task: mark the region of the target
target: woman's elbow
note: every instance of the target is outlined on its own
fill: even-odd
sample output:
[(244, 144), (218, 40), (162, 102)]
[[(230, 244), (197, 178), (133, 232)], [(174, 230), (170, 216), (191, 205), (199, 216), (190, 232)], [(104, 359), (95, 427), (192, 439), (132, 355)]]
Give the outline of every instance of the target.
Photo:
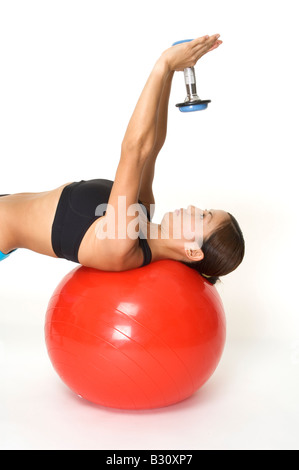
[(154, 147), (154, 143), (150, 140), (146, 139), (142, 137), (137, 137), (133, 139), (124, 139), (122, 143), (121, 149), (122, 155), (134, 155), (142, 161), (146, 161), (153, 151)]

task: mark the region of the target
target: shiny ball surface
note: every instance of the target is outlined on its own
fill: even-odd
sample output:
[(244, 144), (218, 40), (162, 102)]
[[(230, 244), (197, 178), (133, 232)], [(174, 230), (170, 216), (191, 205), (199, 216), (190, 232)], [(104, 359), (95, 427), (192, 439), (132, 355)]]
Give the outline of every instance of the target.
[(179, 402), (194, 394), (211, 377), (219, 362), (225, 345), (226, 327), (224, 309), (217, 289), (195, 271), (179, 262), (166, 260), (152, 263), (142, 268), (121, 272), (108, 272), (82, 267), (76, 268), (64, 278), (55, 291), (49, 303), (46, 317), (45, 332), (47, 350), (54, 368), (65, 384), (76, 394), (93, 403), (107, 407), (136, 410), (165, 407)]

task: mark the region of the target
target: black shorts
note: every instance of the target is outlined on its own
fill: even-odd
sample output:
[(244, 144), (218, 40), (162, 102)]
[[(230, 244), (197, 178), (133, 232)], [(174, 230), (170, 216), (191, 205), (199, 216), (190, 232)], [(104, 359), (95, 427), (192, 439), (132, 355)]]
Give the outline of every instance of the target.
[[(90, 226), (104, 214), (96, 215), (96, 210), (99, 205), (108, 204), (109, 199), (113, 184), (113, 181), (102, 179), (96, 179), (94, 180), (75, 182), (65, 187), (62, 192), (57, 208), (52, 228), (52, 247), (57, 257), (66, 259), (74, 262), (79, 263), (78, 254), (81, 243)], [(152, 255), (147, 240), (143, 238), (139, 238), (140, 245), (144, 254), (144, 266), (150, 263), (152, 259)], [(149, 214), (147, 214), (149, 220)]]

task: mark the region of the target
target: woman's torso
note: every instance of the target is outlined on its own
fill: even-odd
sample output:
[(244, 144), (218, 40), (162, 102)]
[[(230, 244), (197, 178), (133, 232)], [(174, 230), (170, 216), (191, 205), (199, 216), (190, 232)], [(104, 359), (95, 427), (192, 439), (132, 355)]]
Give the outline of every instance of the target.
[(3, 251), (9, 251), (15, 248), (24, 248), (49, 256), (56, 257), (52, 247), (51, 238), (52, 225), (60, 197), (63, 190), (69, 183), (68, 183), (54, 190), (37, 193), (23, 193), (15, 194), (0, 198), (0, 227), (2, 239), (0, 237), (0, 245)]
[[(52, 242), (52, 228), (60, 198), (65, 187), (72, 183), (67, 183), (53, 190), (40, 193), (22, 193), (0, 198), (0, 250), (6, 253), (16, 248), (24, 248), (48, 256), (57, 257), (53, 249)], [(81, 242), (78, 254), (79, 261), (82, 265), (99, 269), (108, 270), (117, 269), (117, 259), (114, 267), (113, 260), (106, 258), (105, 248), (105, 244), (96, 237), (96, 225), (99, 221), (95, 220), (87, 230)], [(135, 257), (130, 260), (126, 269), (131, 269), (141, 266), (143, 261), (143, 253), (141, 249), (137, 249)], [(109, 201), (101, 201), (106, 204)]]

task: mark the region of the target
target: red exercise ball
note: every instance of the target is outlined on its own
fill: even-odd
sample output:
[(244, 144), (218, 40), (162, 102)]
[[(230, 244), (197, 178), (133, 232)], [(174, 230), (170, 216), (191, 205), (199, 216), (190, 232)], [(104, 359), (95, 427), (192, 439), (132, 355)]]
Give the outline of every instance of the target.
[(108, 272), (82, 267), (77, 268), (65, 277), (52, 296), (47, 311), (45, 329), (46, 344), (53, 366), (65, 384), (78, 395), (93, 403), (113, 408), (137, 410), (164, 407), (184, 400), (200, 388), (210, 377), (218, 365), (224, 348), (226, 331), (224, 309), (217, 289), (194, 270), (179, 262), (165, 260), (156, 262), (139, 269), (120, 272)]

